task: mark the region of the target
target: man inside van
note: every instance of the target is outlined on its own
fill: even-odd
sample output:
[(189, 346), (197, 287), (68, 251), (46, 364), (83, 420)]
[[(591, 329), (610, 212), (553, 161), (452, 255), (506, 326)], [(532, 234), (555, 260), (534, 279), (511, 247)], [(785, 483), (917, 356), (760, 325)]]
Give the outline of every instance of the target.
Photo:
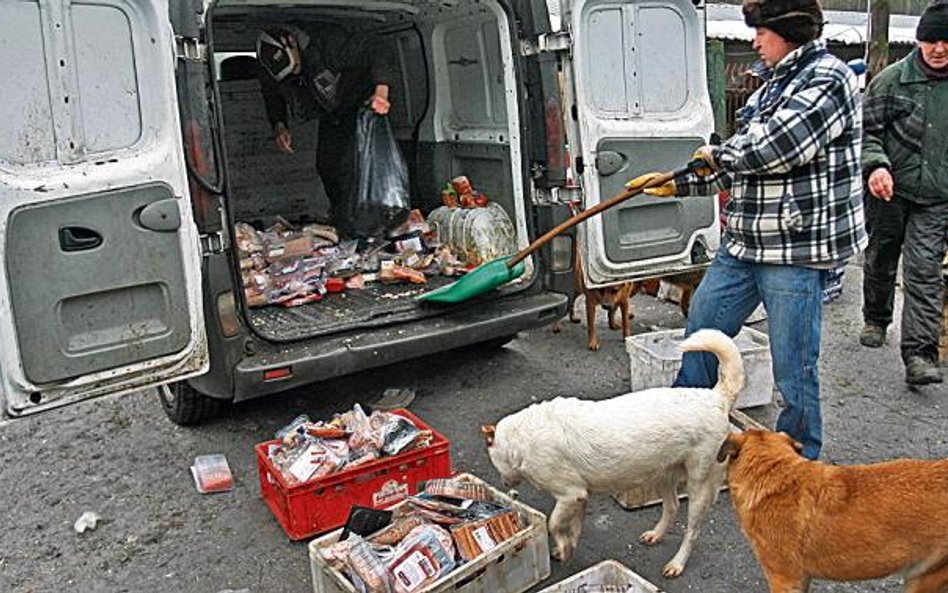
[[(389, 91), (395, 69), (392, 53), (375, 36), (347, 29), (337, 24), (323, 23), (303, 29), (290, 25), (268, 28), (258, 35), (256, 51), (261, 73), (260, 77), (267, 115), (274, 132), (276, 144), (280, 151), (288, 154), (294, 151), (293, 137), (290, 130), (290, 114), (298, 121), (319, 120), (316, 154), (316, 169), (324, 184), (332, 210), (342, 211), (337, 206), (348, 196), (352, 180), (356, 117), (362, 107), (367, 104), (376, 114), (385, 115), (390, 110)], [(335, 225), (344, 227), (344, 221), (334, 220)]]
[[(692, 299), (686, 329), (688, 335), (701, 328), (716, 328), (734, 337), (761, 301), (767, 313), (774, 380), (785, 404), (775, 426), (802, 444), (804, 457), (817, 459), (822, 443), (818, 364), (821, 337), (822, 291), (827, 273), (864, 248), (867, 242), (864, 225), (860, 163), (861, 121), (856, 77), (846, 63), (828, 53), (820, 37), (824, 21), (818, 0), (745, 0), (743, 10), (746, 25), (756, 29), (753, 46), (763, 60), (767, 80), (740, 111), (738, 132), (719, 146), (703, 146), (695, 154), (707, 167), (648, 192), (657, 195), (712, 195), (723, 188), (731, 191), (720, 248)], [(711, 387), (719, 377), (715, 356), (685, 352), (675, 386)], [(647, 174), (628, 183), (632, 187), (642, 187), (655, 173)]]

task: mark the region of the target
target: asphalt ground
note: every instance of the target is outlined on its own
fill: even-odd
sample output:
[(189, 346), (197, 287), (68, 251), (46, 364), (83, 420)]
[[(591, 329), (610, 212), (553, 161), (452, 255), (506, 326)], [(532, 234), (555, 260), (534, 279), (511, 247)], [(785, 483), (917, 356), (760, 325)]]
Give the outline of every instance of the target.
[[(619, 332), (607, 330), (603, 313), (597, 321), (604, 344), (598, 353), (585, 349), (585, 327), (566, 322), (558, 335), (546, 328), (524, 333), (499, 351), (466, 348), (314, 385), (286, 394), (232, 407), (220, 419), (192, 429), (175, 426), (165, 418), (153, 391), (107, 398), (0, 425), (0, 580), (0, 592), (174, 591), (183, 593), (312, 591), (306, 543), (289, 541), (261, 499), (253, 447), (302, 412), (319, 419), (375, 399), (388, 387), (412, 388), (417, 396), (409, 408), (450, 439), (453, 466), (495, 483), (499, 479), (488, 460), (478, 427), (534, 402), (562, 395), (598, 399), (625, 393), (629, 387), (629, 359)], [(948, 457), (948, 385), (908, 389), (898, 351), (898, 327), (891, 328), (887, 344), (877, 351), (859, 347), (861, 270), (854, 263), (848, 267), (843, 295), (825, 307), (821, 367), (825, 438), (824, 460), (834, 463), (861, 463), (900, 457)], [(683, 577), (664, 580), (660, 570), (679, 546), (686, 514), (684, 506), (667, 539), (653, 548), (637, 544), (638, 535), (658, 521), (658, 506), (626, 512), (608, 497), (593, 497), (588, 508), (584, 534), (574, 558), (565, 566), (554, 562), (551, 577), (533, 589), (539, 590), (607, 558), (616, 559), (667, 592), (764, 592), (766, 584), (724, 493), (714, 506)], [(225, 453), (235, 477), (235, 488), (227, 494), (197, 494), (189, 470), (195, 455)], [(676, 305), (638, 294), (634, 299), (634, 333), (683, 325)], [(812, 592), (900, 591), (898, 577), (862, 583), (814, 583)], [(523, 486), (521, 500), (547, 514), (553, 508), (551, 497)], [(87, 510), (102, 516), (95, 529), (78, 534), (72, 524)], [(777, 408), (770, 406), (746, 410), (760, 422), (771, 425)], [(766, 331), (766, 321), (754, 326)]]

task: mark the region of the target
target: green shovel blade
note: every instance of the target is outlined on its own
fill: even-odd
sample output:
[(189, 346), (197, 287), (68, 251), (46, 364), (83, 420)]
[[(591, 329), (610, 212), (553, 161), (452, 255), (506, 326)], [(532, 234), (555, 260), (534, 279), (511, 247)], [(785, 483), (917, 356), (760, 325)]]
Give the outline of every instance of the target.
[(525, 270), (525, 264), (521, 261), (512, 268), (508, 268), (506, 263), (513, 255), (502, 258), (496, 259), (481, 265), (452, 283), (417, 296), (416, 300), (421, 301), (443, 303), (458, 303), (487, 293), (504, 284), (521, 276)]

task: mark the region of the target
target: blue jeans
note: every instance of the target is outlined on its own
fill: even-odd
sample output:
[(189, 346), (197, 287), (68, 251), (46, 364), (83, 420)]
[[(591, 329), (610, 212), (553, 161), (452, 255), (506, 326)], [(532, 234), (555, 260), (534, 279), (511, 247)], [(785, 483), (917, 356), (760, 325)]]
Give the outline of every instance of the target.
[[(686, 328), (686, 336), (702, 328), (717, 328), (733, 338), (738, 334), (745, 320), (762, 301), (768, 316), (769, 338), (774, 379), (785, 405), (776, 422), (776, 430), (785, 432), (803, 445), (803, 456), (815, 460), (819, 455), (822, 443), (822, 427), (819, 391), (818, 361), (820, 349), (822, 304), (822, 294), (826, 271), (798, 266), (748, 263), (735, 259), (721, 247), (693, 296)], [(675, 387), (712, 387), (717, 381), (719, 365), (713, 354), (692, 352), (683, 354), (682, 366), (674, 383)]]

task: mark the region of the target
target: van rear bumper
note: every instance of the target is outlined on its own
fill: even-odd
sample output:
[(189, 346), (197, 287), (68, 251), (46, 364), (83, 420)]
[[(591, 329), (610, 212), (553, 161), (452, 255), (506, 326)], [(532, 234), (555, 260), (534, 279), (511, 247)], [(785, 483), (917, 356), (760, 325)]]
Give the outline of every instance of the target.
[[(514, 334), (521, 331), (546, 325), (562, 317), (566, 311), (568, 296), (558, 293), (544, 292), (534, 295), (509, 297), (492, 301), (476, 301), (457, 306), (456, 310), (445, 315), (363, 332), (350, 332), (337, 336), (286, 344), (258, 343), (258, 351), (240, 361), (234, 370), (234, 401), (247, 400), (334, 377)], [(266, 381), (264, 372), (288, 368), (291, 373), (284, 378)]]

